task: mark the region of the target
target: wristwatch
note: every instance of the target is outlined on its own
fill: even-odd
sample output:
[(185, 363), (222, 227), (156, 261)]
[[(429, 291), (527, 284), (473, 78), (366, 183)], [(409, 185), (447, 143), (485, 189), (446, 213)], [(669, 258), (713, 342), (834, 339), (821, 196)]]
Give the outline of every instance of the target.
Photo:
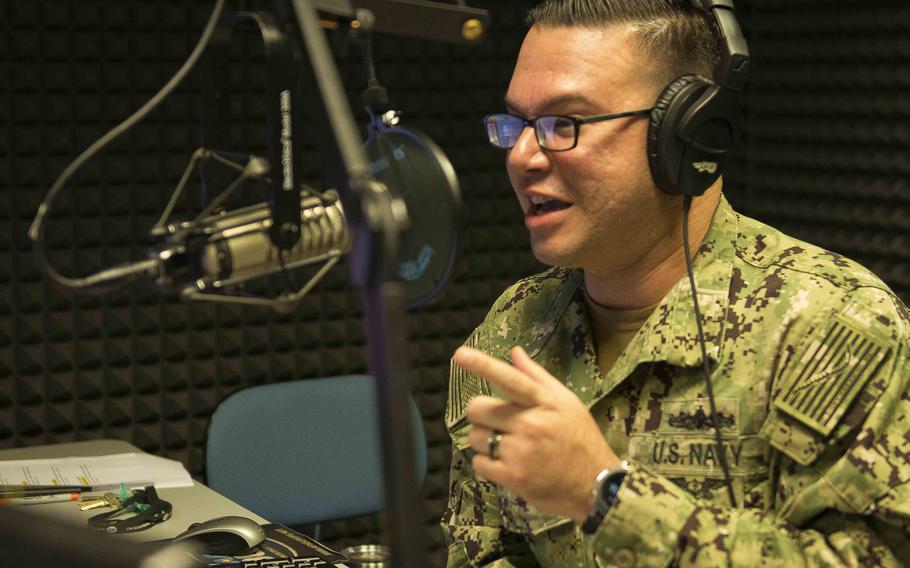
[(621, 460), (615, 467), (602, 469), (597, 475), (592, 492), (593, 498), (593, 503), (591, 511), (582, 526), (582, 531), (586, 534), (593, 534), (600, 526), (609, 510), (616, 501), (616, 497), (630, 467), (629, 461)]

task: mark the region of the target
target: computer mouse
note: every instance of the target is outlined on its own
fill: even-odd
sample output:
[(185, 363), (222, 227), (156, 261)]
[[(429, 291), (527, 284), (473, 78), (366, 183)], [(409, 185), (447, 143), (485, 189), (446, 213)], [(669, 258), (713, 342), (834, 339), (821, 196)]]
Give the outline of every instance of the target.
[(202, 553), (230, 556), (248, 554), (251, 549), (265, 540), (265, 531), (259, 524), (248, 518), (237, 516), (227, 516), (215, 518), (201, 523), (194, 523), (184, 532), (173, 538), (171, 542), (190, 540), (199, 543), (203, 549)]

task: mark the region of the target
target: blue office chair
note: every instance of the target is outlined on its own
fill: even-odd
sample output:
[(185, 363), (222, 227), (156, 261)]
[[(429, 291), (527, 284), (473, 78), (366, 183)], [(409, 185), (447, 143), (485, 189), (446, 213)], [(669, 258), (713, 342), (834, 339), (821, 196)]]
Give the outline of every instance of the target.
[[(213, 414), (208, 430), (205, 450), (207, 483), (213, 489), (270, 521), (288, 525), (306, 524), (377, 512), (384, 508), (384, 493), (375, 381), (372, 377), (359, 375), (286, 382), (252, 387), (236, 392), (222, 401)], [(412, 398), (408, 396), (410, 403), (418, 482), (422, 484), (426, 471), (426, 443), (421, 416)]]

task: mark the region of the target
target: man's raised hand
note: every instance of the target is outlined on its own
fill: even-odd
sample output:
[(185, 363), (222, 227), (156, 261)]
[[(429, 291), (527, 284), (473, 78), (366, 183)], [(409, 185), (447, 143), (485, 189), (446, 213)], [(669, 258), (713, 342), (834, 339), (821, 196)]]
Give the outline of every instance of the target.
[[(508, 489), (545, 512), (570, 517), (579, 522), (584, 520), (591, 508), (591, 491), (596, 475), (602, 468), (614, 466), (619, 460), (610, 447), (587, 408), (571, 390), (528, 356), (522, 348), (516, 347), (511, 351), (512, 365), (469, 347), (461, 347), (454, 353), (454, 361), (465, 370), (487, 380), (504, 398), (476, 396), (467, 407), (467, 417), (472, 426), (468, 441), (475, 452), (472, 465), (477, 474)], [(495, 431), (504, 434), (498, 446), (498, 459), (490, 459), (489, 442)]]

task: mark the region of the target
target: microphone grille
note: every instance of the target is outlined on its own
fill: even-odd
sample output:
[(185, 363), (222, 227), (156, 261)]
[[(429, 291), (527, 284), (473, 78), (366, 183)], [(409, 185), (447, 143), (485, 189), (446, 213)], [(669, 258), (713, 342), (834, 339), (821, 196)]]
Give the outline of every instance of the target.
[(309, 258), (326, 254), (335, 251), (348, 252), (350, 243), (350, 238), (345, 215), (339, 199), (331, 204), (305, 208), (301, 210), (301, 234), (298, 246), (305, 257)]

